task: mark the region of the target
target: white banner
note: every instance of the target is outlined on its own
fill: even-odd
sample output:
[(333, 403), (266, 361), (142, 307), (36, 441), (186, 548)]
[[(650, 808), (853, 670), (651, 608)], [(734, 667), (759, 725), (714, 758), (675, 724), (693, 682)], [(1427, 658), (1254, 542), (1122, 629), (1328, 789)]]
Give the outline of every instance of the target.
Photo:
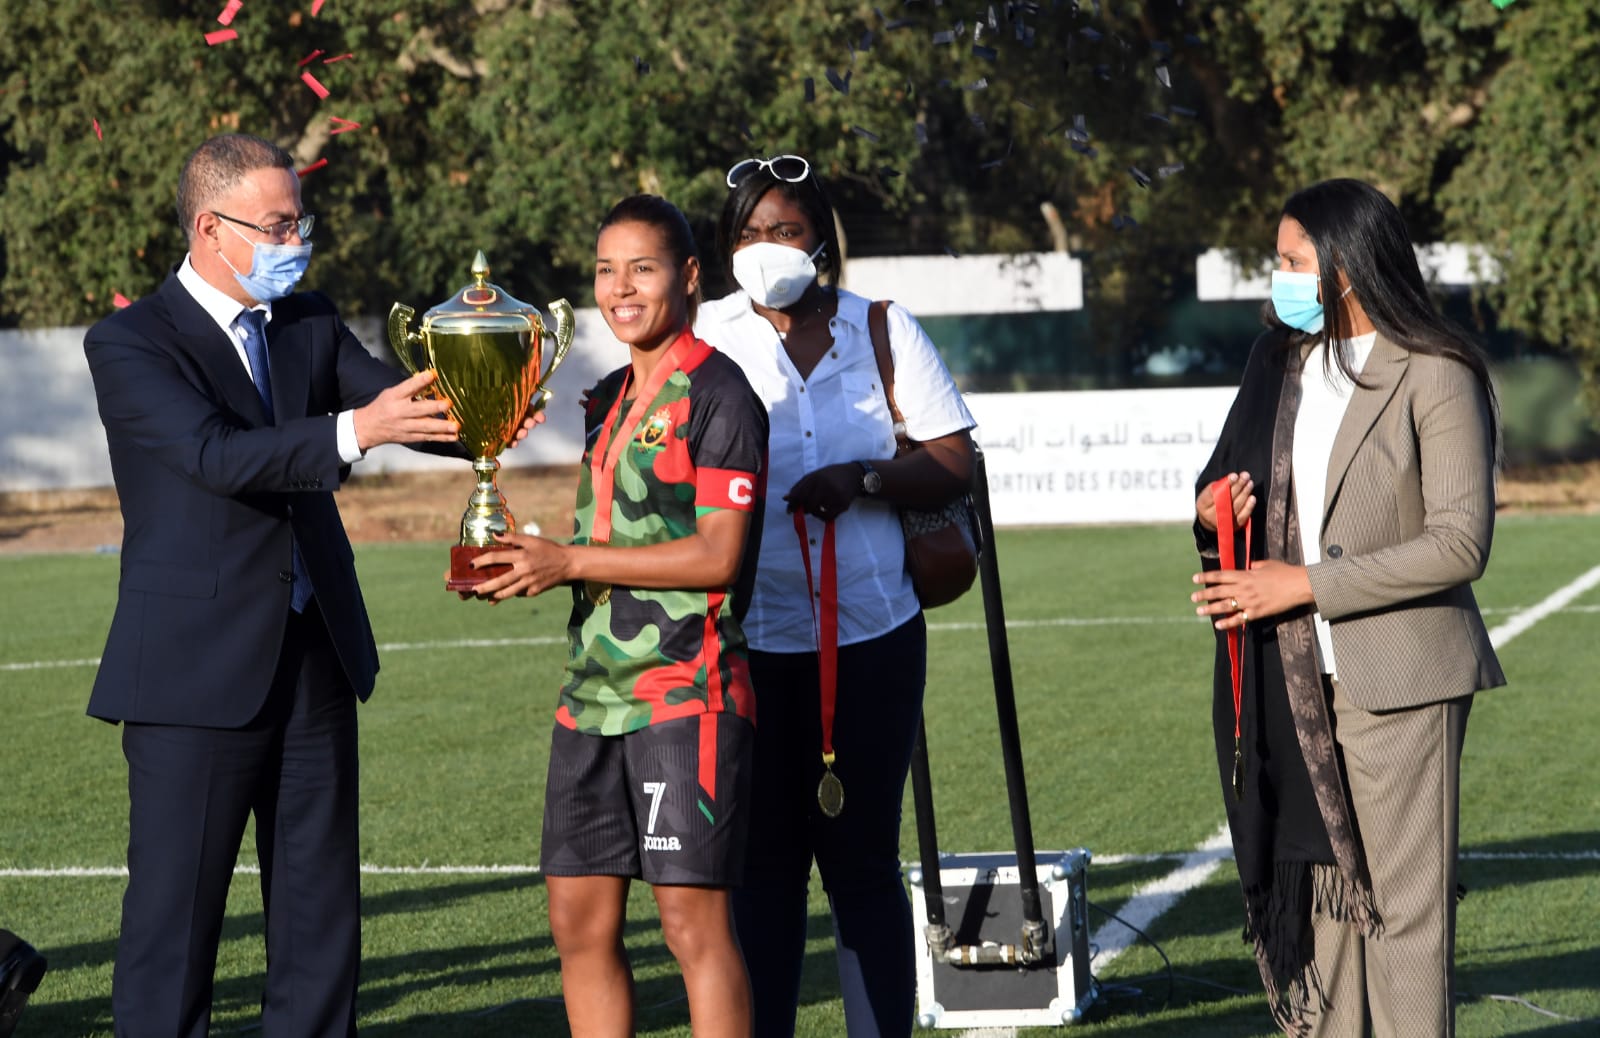
[(996, 526), (1081, 523), (1187, 521), (1193, 518), (1195, 480), (1209, 458), (1235, 394), (1235, 388), (1178, 389), (966, 395), (965, 399), (979, 425), (973, 436), (984, 452), (993, 519)]

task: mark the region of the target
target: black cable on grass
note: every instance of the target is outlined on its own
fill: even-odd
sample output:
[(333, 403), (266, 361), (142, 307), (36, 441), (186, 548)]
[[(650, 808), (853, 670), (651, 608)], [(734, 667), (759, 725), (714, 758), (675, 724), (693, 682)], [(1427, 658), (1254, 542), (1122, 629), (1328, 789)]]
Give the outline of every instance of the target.
[[(1174, 984), (1174, 975), (1171, 960), (1162, 948), (1149, 934), (1117, 915), (1093, 902), (1087, 902), (1088, 906), (1106, 917), (1119, 923), (1145, 941), (1163, 960), (1167, 982), (1167, 991), (1160, 1008), (1163, 1010), (1170, 1005)], [(1101, 982), (1101, 988), (1109, 994), (1122, 986)], [(1135, 995), (1142, 995), (1142, 991), (1131, 989)]]

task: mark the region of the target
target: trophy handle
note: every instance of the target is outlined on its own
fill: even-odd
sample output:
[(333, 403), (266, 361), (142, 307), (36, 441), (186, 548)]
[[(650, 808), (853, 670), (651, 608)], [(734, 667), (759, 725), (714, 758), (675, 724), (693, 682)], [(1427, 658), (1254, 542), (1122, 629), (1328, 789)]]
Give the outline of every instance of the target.
[(554, 333), (556, 349), (549, 367), (540, 381), (539, 386), (543, 388), (562, 362), (570, 349), (575, 333), (575, 316), (573, 308), (565, 298), (549, 303), (549, 309), (556, 319), (556, 327)]
[(422, 336), (408, 327), (414, 315), (414, 309), (401, 303), (395, 303), (391, 309), (387, 323), (388, 338), (393, 351), (409, 374), (414, 376), (421, 370), (412, 349), (423, 344)]

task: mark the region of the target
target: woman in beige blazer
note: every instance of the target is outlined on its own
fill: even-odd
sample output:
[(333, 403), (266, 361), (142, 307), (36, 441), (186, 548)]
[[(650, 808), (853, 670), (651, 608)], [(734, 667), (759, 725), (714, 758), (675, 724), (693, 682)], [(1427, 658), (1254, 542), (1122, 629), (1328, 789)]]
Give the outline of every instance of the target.
[[(1268, 330), (1257, 342), (1215, 453), (1198, 483), (1196, 535), (1205, 567), (1190, 598), (1219, 631), (1214, 714), (1219, 762), (1252, 939), (1275, 1018), (1288, 1033), (1322, 1036), (1396, 1036), (1452, 1034), (1459, 760), (1473, 693), (1505, 683), (1470, 587), (1487, 565), (1494, 520), (1495, 404), (1486, 363), (1471, 339), (1439, 314), (1429, 299), (1403, 219), (1381, 192), (1358, 180), (1330, 180), (1292, 195), (1280, 223)], [(1233, 516), (1237, 557), (1251, 556), (1249, 568), (1219, 568), (1215, 487)], [(1242, 633), (1238, 700), (1225, 638)]]

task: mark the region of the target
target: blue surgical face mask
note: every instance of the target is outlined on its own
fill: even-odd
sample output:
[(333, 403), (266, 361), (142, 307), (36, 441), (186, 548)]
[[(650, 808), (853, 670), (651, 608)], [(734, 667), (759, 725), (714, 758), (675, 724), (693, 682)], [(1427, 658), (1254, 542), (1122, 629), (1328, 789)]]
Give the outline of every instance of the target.
[(1320, 278), (1317, 274), (1273, 270), (1271, 282), (1271, 301), (1278, 318), (1286, 324), (1303, 332), (1314, 334), (1322, 330), (1324, 322), (1324, 308), (1318, 297)]
[[(310, 242), (296, 246), (251, 241), (253, 257), (249, 274), (240, 273), (223, 255), (223, 259), (234, 272), (238, 282), (252, 298), (260, 302), (274, 301), (287, 295), (292, 291), (307, 269), (312, 251)], [(229, 229), (243, 238), (245, 236), (229, 225)]]

